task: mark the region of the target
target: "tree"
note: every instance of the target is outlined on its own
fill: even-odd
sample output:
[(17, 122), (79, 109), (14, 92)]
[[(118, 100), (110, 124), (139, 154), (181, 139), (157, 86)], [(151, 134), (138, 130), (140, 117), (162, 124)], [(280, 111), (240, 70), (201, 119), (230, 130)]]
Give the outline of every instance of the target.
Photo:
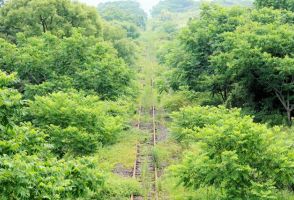
[[(287, 118), (290, 125), (291, 123), (293, 108), (293, 103), (292, 50), (292, 41), (289, 36), (292, 32), (294, 15), (293, 12), (285, 10), (274, 10), (270, 8), (264, 8), (250, 11), (238, 8), (221, 8), (215, 5), (204, 5), (202, 10), (200, 19), (191, 20), (188, 25), (181, 33), (178, 40), (172, 48), (167, 51), (166, 55), (161, 56), (166, 64), (172, 67), (177, 85), (172, 87), (176, 89), (183, 85), (187, 85), (190, 90), (201, 92), (209, 92), (213, 95), (219, 96), (226, 105), (230, 107), (245, 107), (253, 113), (259, 113), (255, 119), (259, 121), (268, 121), (266, 116), (272, 119), (275, 118), (272, 124), (279, 124), (283, 123), (282, 117), (272, 117), (271, 115), (280, 115), (283, 110), (287, 113)], [(281, 32), (280, 34), (272, 30), (275, 25)], [(271, 40), (272, 46), (267, 42)], [(257, 30), (251, 30), (254, 26)]]
[(184, 12), (188, 10), (190, 10), (197, 7), (199, 4), (192, 0), (161, 0), (163, 1), (159, 1), (159, 3), (153, 7), (151, 12), (152, 14), (152, 16), (156, 16), (160, 14), (161, 14), (162, 11), (167, 11), (176, 13), (177, 12)]
[[(49, 33), (36, 37), (27, 37), (23, 35), (19, 35), (19, 39), (17, 41), (17, 45), (11, 45), (4, 40), (0, 40), (0, 46), (10, 51), (0, 51), (0, 62), (3, 62), (1, 68), (9, 73), (13, 72), (17, 72), (21, 80), (21, 90), (25, 89), (26, 85), (40, 85), (44, 90), (46, 85), (49, 92), (55, 89), (58, 84), (57, 80), (61, 81), (71, 88), (81, 89), (89, 91), (94, 91), (103, 98), (107, 98), (114, 99), (121, 95), (126, 94), (130, 85), (131, 75), (130, 70), (122, 59), (118, 57), (116, 50), (112, 46), (109, 42), (104, 42), (97, 38), (83, 36), (78, 29), (71, 36), (61, 39)], [(35, 86), (34, 90), (39, 90)]]
[(253, 1), (255, 0), (214, 0), (211, 2), (219, 4), (223, 6), (237, 6), (235, 5), (244, 6), (251, 6), (253, 5)]
[(95, 9), (79, 3), (68, 0), (10, 0), (0, 9), (0, 32), (2, 36), (14, 41), (15, 41), (17, 33), (22, 32), (29, 36), (36, 36), (46, 32), (50, 32), (55, 35), (60, 36), (71, 36), (73, 29), (79, 27), (84, 29), (83, 33), (86, 35), (101, 36), (101, 24), (99, 15)]
[(283, 9), (287, 10), (294, 11), (294, 1), (292, 0), (284, 0), (280, 1), (274, 0), (255, 0), (255, 4), (257, 8), (270, 7), (274, 8), (275, 9)]
[(7, 127), (11, 127), (15, 124), (13, 123), (17, 120), (15, 118), (17, 114), (21, 104), (21, 100), (22, 96), (17, 90), (10, 86), (16, 83), (16, 76), (15, 74), (11, 74), (9, 75), (2, 71), (0, 71), (0, 109), (1, 107), (0, 116), (0, 130), (5, 131)]
[(108, 2), (99, 4), (98, 9), (102, 17), (108, 21), (113, 21), (128, 22), (134, 24), (139, 27), (144, 29), (146, 26), (147, 14), (140, 8), (140, 4), (138, 2), (131, 0), (127, 0), (129, 1), (122, 1)]
[(208, 76), (212, 74), (213, 68), (209, 62), (209, 58), (219, 47), (219, 45), (222, 40), (221, 34), (225, 32), (230, 32), (235, 30), (240, 25), (244, 23), (244, 17), (242, 16), (245, 11), (239, 8), (224, 8), (214, 5), (205, 5), (202, 7), (201, 18), (198, 20), (191, 20), (186, 28), (184, 28), (179, 37), (180, 47), (176, 48), (170, 52), (167, 61), (168, 66), (171, 66), (176, 69), (178, 76), (184, 84), (188, 85), (189, 89), (196, 91), (203, 91), (210, 87), (206, 82)]
[(130, 23), (126, 22), (110, 21), (112, 22), (105, 22), (103, 27), (103, 36), (106, 41), (110, 41), (118, 52), (118, 56), (124, 59), (125, 62), (129, 65), (133, 65), (135, 61), (136, 57), (136, 51), (137, 46), (135, 42), (132, 40), (137, 38), (141, 35), (139, 34), (137, 26), (134, 25)]
[(126, 63), (130, 64), (128, 65), (133, 65), (135, 62), (136, 58), (136, 54), (134, 52), (137, 48), (136, 44), (131, 40), (127, 38), (119, 40), (115, 41), (114, 42), (114, 47), (117, 51), (118, 52), (118, 56), (124, 59)]
[(130, 100), (133, 91), (131, 87), (132, 72), (126, 62), (132, 63), (133, 58), (130, 52), (133, 43), (132, 38), (138, 37), (138, 27), (130, 22), (113, 28), (103, 37), (100, 18), (96, 9), (71, 0), (10, 0), (4, 1), (0, 0), (0, 174), (0, 199), (23, 200), (56, 199), (97, 199), (101, 200), (116, 199), (127, 199), (133, 194), (139, 194), (139, 185), (135, 180), (127, 179), (114, 175), (110, 169), (101, 169), (101, 158), (91, 158), (94, 153), (115, 143), (122, 132), (128, 130), (129, 113), (135, 113), (126, 99)]
[(291, 39), (293, 36), (294, 26), (286, 24), (280, 25), (276, 23), (272, 24), (263, 25), (259, 23), (251, 23), (242, 27), (233, 33), (227, 33), (225, 37), (225, 42), (223, 43), (225, 51), (213, 57), (213, 64), (221, 68), (225, 67), (226, 68), (234, 73), (234, 83), (237, 83), (243, 87), (247, 93), (247, 97), (251, 97), (257, 109), (261, 109), (257, 106), (269, 106), (272, 110), (276, 99), (281, 104), (280, 108), (282, 108), (286, 111), (289, 124), (291, 124), (292, 118), (292, 113), (294, 109), (294, 60), (291, 53), (294, 46), (294, 44)]

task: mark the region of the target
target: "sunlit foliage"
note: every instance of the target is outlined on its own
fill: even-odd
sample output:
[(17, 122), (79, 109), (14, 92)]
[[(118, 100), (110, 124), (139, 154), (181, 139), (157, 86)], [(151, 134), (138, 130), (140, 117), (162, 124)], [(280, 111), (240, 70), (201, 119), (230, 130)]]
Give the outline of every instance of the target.
[(177, 176), (180, 178), (180, 183), (189, 188), (198, 189), (204, 187), (214, 187), (220, 191), (219, 199), (269, 199), (276, 198), (277, 190), (287, 189), (293, 185), (293, 177), (294, 173), (293, 164), (294, 163), (293, 150), (286, 146), (279, 137), (282, 133), (279, 128), (269, 129), (264, 125), (254, 123), (251, 117), (241, 115), (239, 110), (229, 110), (224, 108), (208, 107), (187, 107), (174, 114), (174, 131), (179, 141), (185, 141), (195, 143), (200, 146), (201, 150), (197, 152), (190, 151), (186, 154), (182, 163), (175, 168)]
[(84, 32), (83, 33), (88, 36), (90, 35), (97, 36), (101, 35), (101, 21), (99, 16), (95, 9), (79, 3), (73, 3), (69, 0), (8, 0), (0, 11), (0, 32), (1, 36), (9, 39), (15, 41), (17, 33), (21, 32), (28, 36), (36, 36), (46, 32), (50, 32), (55, 35), (60, 36), (70, 36), (73, 32), (73, 28), (83, 28)]

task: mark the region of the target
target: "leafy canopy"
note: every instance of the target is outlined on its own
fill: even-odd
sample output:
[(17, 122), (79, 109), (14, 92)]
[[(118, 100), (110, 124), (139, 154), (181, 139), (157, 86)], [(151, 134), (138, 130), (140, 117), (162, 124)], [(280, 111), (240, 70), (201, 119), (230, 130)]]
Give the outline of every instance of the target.
[(15, 41), (17, 33), (21, 32), (28, 36), (32, 36), (41, 35), (42, 33), (49, 32), (57, 36), (70, 36), (73, 32), (73, 28), (82, 28), (85, 35), (99, 36), (102, 33), (101, 28), (101, 21), (99, 16), (95, 9), (93, 8), (77, 2), (73, 2), (69, 0), (8, 0), (0, 10), (0, 32), (1, 36), (10, 40)]
[(136, 1), (132, 0), (128, 0), (126, 1), (119, 1), (111, 2), (101, 3), (98, 5), (98, 9), (102, 17), (108, 21), (113, 21), (128, 22), (133, 24), (141, 28), (145, 28), (146, 27), (147, 15), (144, 11), (144, 10), (140, 8), (140, 4)]
[[(72, 36), (61, 39), (49, 33), (44, 34), (38, 37), (27, 37), (20, 35), (16, 45), (12, 45), (0, 38), (0, 46), (3, 46), (3, 51), (0, 50), (0, 59), (3, 63), (1, 68), (8, 72), (17, 72), (21, 80), (21, 84), (25, 87), (31, 85), (38, 85), (44, 89), (45, 84), (50, 93), (51, 91), (59, 88), (54, 86), (60, 82), (67, 83), (62, 86), (66, 86), (80, 90), (93, 91), (105, 98), (115, 98), (127, 93), (131, 78), (131, 71), (122, 59), (118, 57), (117, 52), (109, 42), (104, 42), (99, 39), (83, 36), (77, 29)], [(36, 87), (32, 89), (39, 90)]]
[(10, 86), (12, 86), (15, 82), (16, 84), (16, 76), (15, 74), (11, 74), (9, 75), (2, 71), (0, 71), (0, 109), (1, 107), (0, 116), (0, 130), (6, 130), (6, 126), (10, 127), (14, 125), (14, 121), (15, 121), (18, 115), (18, 111), (17, 111), (21, 106), (21, 102), (22, 96), (17, 90)]
[(270, 8), (264, 8), (256, 10), (251, 10), (237, 7), (225, 8), (214, 5), (204, 4), (199, 19), (194, 19), (189, 22), (186, 28), (183, 29), (174, 45), (160, 57), (163, 62), (172, 67), (173, 73), (170, 83), (172, 88), (177, 89), (183, 86), (187, 86), (190, 90), (198, 92), (209, 92), (214, 96), (219, 96), (227, 106), (236, 107), (245, 107), (253, 113), (260, 113), (260, 116), (255, 118), (259, 121), (267, 121), (267, 115), (276, 115), (274, 117), (282, 114), (285, 116), (271, 122), (274, 124), (280, 124), (287, 120), (290, 125), (291, 123), (294, 109), (293, 96), (293, 85), (292, 54), (293, 46), (292, 42), (293, 22), (294, 16), (293, 12), (285, 10), (274, 10)]

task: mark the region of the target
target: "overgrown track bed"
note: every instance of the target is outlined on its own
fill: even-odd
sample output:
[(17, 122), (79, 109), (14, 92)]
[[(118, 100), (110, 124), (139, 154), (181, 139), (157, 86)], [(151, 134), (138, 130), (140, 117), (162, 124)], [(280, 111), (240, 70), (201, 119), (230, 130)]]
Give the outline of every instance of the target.
[[(132, 195), (130, 200), (141, 200), (145, 199), (152, 200), (159, 200), (157, 188), (157, 169), (154, 160), (153, 154), (153, 150), (156, 144), (157, 137), (156, 134), (156, 109), (154, 105), (152, 108), (147, 110), (141, 107), (139, 110), (139, 117), (137, 127), (139, 129), (148, 132), (148, 136), (146, 140), (137, 145), (137, 153), (136, 160), (134, 164), (133, 174), (133, 178), (135, 178), (141, 183), (143, 190), (143, 194), (140, 196)], [(148, 115), (152, 117), (152, 121), (144, 122), (140, 120), (141, 116), (145, 116), (143, 115)]]

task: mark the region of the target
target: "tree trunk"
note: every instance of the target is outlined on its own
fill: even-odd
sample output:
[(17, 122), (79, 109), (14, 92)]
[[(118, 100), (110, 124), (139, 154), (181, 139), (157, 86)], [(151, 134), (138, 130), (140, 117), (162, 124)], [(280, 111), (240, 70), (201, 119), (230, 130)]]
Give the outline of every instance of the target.
[(283, 95), (282, 91), (280, 91), (276, 89), (275, 88), (275, 93), (278, 98), (282, 104), (287, 113), (288, 125), (291, 126), (292, 124), (292, 111), (294, 110), (294, 106), (292, 103), (291, 105), (290, 99), (290, 95), (288, 91), (287, 94), (288, 95)]
[(46, 19), (43, 19), (41, 15), (40, 17), (41, 23), (42, 25), (43, 31), (45, 34), (47, 30)]
[(289, 109), (287, 111), (288, 122), (289, 126), (292, 126), (292, 111), (293, 110)]

